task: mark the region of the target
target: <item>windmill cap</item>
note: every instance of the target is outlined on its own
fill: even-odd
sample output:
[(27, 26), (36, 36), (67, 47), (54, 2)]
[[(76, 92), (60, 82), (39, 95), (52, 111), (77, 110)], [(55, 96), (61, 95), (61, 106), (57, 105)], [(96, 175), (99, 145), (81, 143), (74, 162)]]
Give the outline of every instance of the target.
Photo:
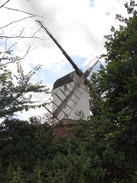
[(73, 82), (73, 78), (75, 71), (72, 72), (56, 80), (53, 86), (53, 90), (61, 86), (63, 86), (68, 83)]

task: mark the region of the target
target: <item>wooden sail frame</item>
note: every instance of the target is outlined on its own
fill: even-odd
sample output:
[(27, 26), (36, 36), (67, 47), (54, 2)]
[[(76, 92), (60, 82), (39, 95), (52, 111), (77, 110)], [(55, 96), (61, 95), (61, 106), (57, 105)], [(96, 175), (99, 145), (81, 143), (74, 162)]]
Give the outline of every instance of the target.
[(97, 57), (96, 60), (91, 67), (90, 65), (89, 68), (83, 73), (78, 67), (75, 63), (67, 53), (58, 42), (50, 32), (47, 28), (42, 21), (36, 20), (36, 21), (40, 27), (44, 29), (49, 36), (61, 51), (62, 53), (70, 63), (74, 69), (77, 74), (78, 74), (79, 78), (76, 84), (69, 93), (70, 94), (66, 95), (65, 99), (61, 101), (61, 102), (57, 108), (54, 112), (50, 111), (46, 106), (46, 108), (48, 111), (49, 112), (52, 114), (53, 118), (56, 118), (59, 122), (58, 115), (62, 110), (65, 105), (67, 105), (67, 103), (70, 99), (74, 93), (82, 83), (84, 83), (88, 85), (89, 89), (93, 91), (98, 98), (100, 99), (99, 95), (94, 91), (92, 85), (87, 79), (87, 78), (91, 72), (92, 70), (99, 61)]

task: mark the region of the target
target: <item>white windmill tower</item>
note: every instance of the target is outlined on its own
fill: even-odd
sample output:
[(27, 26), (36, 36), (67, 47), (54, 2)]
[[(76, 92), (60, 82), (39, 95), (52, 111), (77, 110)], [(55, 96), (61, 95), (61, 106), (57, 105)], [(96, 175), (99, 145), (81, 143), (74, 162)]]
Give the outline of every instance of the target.
[[(93, 60), (88, 64), (87, 69), (84, 73), (80, 70), (74, 62), (69, 56), (66, 52), (53, 36), (44, 25), (42, 21), (37, 20), (36, 22), (43, 28), (54, 42), (59, 48), (62, 52), (63, 54), (70, 63), (74, 69), (75, 71), (64, 76), (55, 81), (54, 85), (53, 86), (53, 94), (49, 101), (51, 101), (53, 105), (53, 111), (49, 110), (46, 106), (46, 108), (52, 115), (54, 119), (54, 122), (61, 121), (65, 119), (76, 120), (77, 120), (81, 117), (77, 114), (79, 113), (83, 113), (83, 117), (86, 121), (90, 115), (90, 111), (89, 92), (91, 90), (93, 90), (92, 87), (91, 83), (87, 80), (87, 78), (90, 74), (92, 70), (97, 64), (99, 61), (97, 58)], [(95, 94), (99, 97), (96, 93)]]

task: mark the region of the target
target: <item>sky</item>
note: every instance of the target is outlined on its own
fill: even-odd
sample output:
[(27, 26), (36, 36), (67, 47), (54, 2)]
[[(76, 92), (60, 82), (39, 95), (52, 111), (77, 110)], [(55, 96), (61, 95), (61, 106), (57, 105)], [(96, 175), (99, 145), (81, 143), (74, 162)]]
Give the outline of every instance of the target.
[[(9, 26), (0, 29), (5, 35), (12, 36), (19, 35), (21, 31), (23, 36), (31, 36), (37, 32), (36, 36), (43, 38), (45, 40), (33, 39), (9, 39), (9, 45), (12, 45), (15, 41), (17, 44), (11, 49), (14, 49), (14, 53), (19, 56), (23, 56), (30, 44), (31, 46), (30, 51), (25, 58), (21, 62), (25, 73), (29, 72), (33, 67), (39, 64), (42, 64), (42, 69), (37, 73), (33, 79), (35, 81), (41, 80), (52, 90), (53, 83), (59, 78), (73, 71), (73, 67), (71, 65), (66, 59), (58, 48), (54, 43), (48, 36), (44, 30), (36, 31), (40, 28), (35, 20), (43, 21), (45, 25), (58, 41), (77, 65), (80, 69), (85, 70), (87, 64), (95, 57), (100, 55), (105, 52), (104, 43), (105, 42), (104, 35), (110, 34), (110, 29), (112, 25), (118, 28), (119, 22), (115, 18), (116, 14), (120, 14), (127, 17), (125, 6), (123, 5), (131, 0), (63, 0), (39, 0), (20, 0), (22, 1), (14, 0), (10, 0), (10, 2), (4, 7), (0, 9), (0, 16), (5, 18), (0, 20), (0, 28), (14, 21), (14, 24), (10, 24)], [(10, 10), (5, 7), (13, 8), (17, 10), (22, 10), (39, 16), (31, 17), (33, 18), (28, 18), (29, 15), (16, 11)], [(43, 108), (43, 110), (32, 111), (26, 114), (26, 119), (31, 115), (39, 115), (45, 112)], [(34, 96), (39, 99), (46, 101), (49, 96)], [(15, 65), (11, 64), (10, 66), (15, 73)], [(22, 17), (27, 17), (19, 23), (15, 21), (24, 18)], [(0, 47), (1, 51), (4, 48), (2, 43), (0, 41)], [(7, 1), (5, 0), (0, 0), (0, 5)], [(23, 116), (25, 114), (19, 114)]]

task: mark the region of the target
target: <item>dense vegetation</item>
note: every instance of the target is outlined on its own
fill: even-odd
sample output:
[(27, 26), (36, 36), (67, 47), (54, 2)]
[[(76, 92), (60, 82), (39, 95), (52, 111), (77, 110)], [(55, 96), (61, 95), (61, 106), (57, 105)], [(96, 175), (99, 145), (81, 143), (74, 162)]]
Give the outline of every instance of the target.
[[(85, 122), (81, 120), (78, 123), (72, 130), (72, 136), (68, 139), (62, 138), (54, 143), (52, 133), (47, 133), (50, 127), (50, 125), (46, 122), (42, 123), (41, 124), (37, 118), (33, 118), (29, 121), (21, 121), (10, 116), (6, 116), (0, 126), (0, 182), (5, 183), (49, 183), (53, 182), (58, 183), (115, 183), (137, 183), (137, 123), (137, 45), (137, 12), (135, 2), (131, 1), (129, 5), (125, 3), (129, 17), (124, 18), (118, 14), (116, 18), (122, 23), (118, 31), (113, 27), (111, 28), (112, 34), (106, 37), (107, 40), (105, 45), (107, 53), (101, 57), (106, 60), (106, 67), (101, 67), (100, 71), (92, 76), (91, 81), (96, 91), (102, 98), (102, 101), (91, 92), (92, 104), (91, 108), (92, 112), (92, 116), (90, 120)], [(1, 105), (0, 111), (1, 113), (3, 105)]]

